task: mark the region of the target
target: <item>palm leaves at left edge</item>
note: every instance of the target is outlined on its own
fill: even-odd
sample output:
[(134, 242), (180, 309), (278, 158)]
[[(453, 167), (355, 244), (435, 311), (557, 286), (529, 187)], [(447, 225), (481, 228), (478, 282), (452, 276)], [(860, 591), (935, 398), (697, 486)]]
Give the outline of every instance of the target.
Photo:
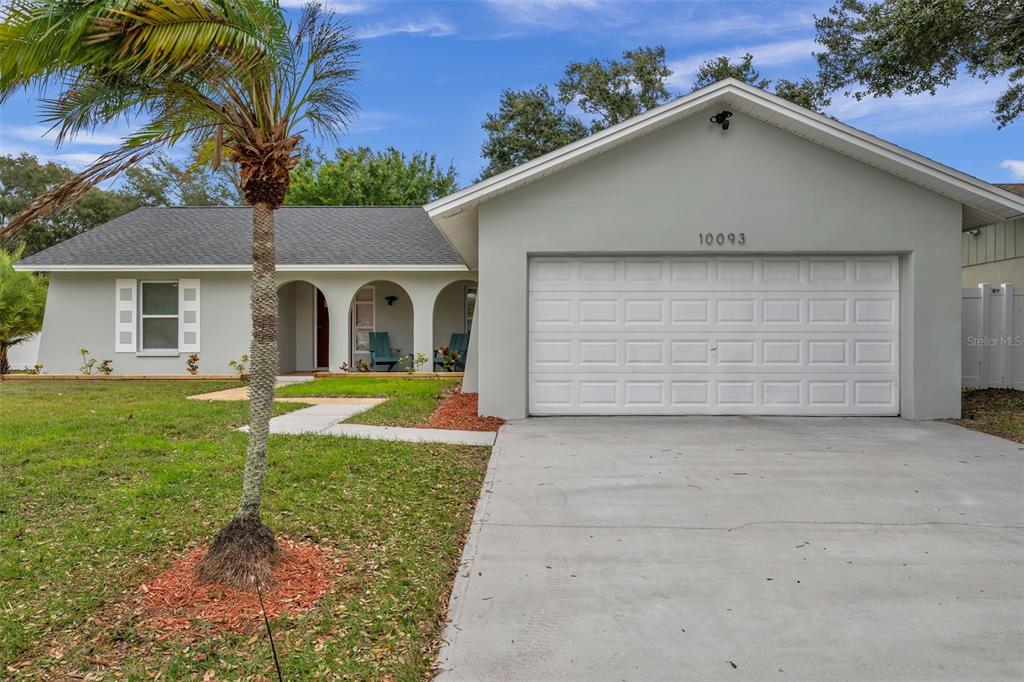
[(92, 186), (136, 164), (162, 146), (188, 139), (200, 145), (215, 137), (225, 113), (223, 102), (201, 97), (189, 84), (208, 83), (215, 88), (217, 74), (244, 73), (260, 68), (272, 69), (290, 45), (287, 25), (279, 9), (259, 0), (98, 0), (83, 3), (77, 0), (16, 0), (7, 7), (0, 31), (0, 103), (17, 90), (60, 82), (60, 95), (45, 104), (46, 119), (58, 130), (58, 142), (73, 134), (135, 115), (148, 116), (150, 122), (124, 140), (120, 148), (104, 154), (82, 172), (40, 196), (0, 229), (0, 238), (76, 200)]

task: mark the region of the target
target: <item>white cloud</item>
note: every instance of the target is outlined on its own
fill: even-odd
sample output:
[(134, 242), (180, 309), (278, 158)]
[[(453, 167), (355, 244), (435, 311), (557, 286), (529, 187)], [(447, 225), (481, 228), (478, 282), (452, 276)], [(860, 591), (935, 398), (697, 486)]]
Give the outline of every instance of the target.
[[(513, 25), (529, 27), (536, 29), (560, 31), (577, 27), (612, 26), (621, 26), (634, 21), (633, 14), (625, 3), (608, 0), (488, 0), (488, 5), (506, 22)], [(518, 35), (518, 33), (498, 34), (492, 37), (504, 37)]]
[(423, 35), (430, 37), (437, 37), (450, 35), (455, 33), (455, 28), (445, 20), (436, 18), (430, 18), (389, 23), (381, 23), (365, 26), (356, 30), (356, 37), (362, 39), (371, 39), (401, 33)]
[(1019, 180), (1024, 180), (1024, 160), (1007, 159), (1001, 162), (1000, 167), (1004, 169), (1009, 170), (1014, 179)]
[(374, 132), (394, 127), (405, 118), (400, 114), (382, 111), (365, 111), (359, 113), (352, 125), (348, 130), (348, 133), (353, 134)]
[(75, 170), (82, 170), (98, 158), (99, 153), (81, 151), (77, 152), (70, 152), (56, 153), (51, 149), (39, 149), (24, 145), (10, 144), (5, 141), (0, 141), (0, 155), (18, 156), (24, 152), (33, 155), (42, 163), (52, 161), (64, 164)]
[(74, 170), (81, 170), (93, 163), (100, 155), (96, 153), (86, 152), (68, 152), (46, 156), (47, 159), (64, 163)]
[(487, 0), (490, 6), (508, 20), (520, 23), (541, 24), (549, 22), (558, 14), (568, 11), (592, 11), (603, 7), (606, 3), (599, 0)]
[(673, 72), (668, 84), (685, 89), (691, 86), (695, 75), (701, 63), (719, 56), (726, 55), (735, 60), (740, 58), (746, 53), (752, 54), (754, 68), (778, 66), (811, 59), (814, 51), (818, 46), (814, 40), (807, 38), (765, 43), (758, 45), (725, 49), (715, 52), (708, 52), (668, 62)]
[(992, 114), (993, 102), (1007, 85), (1005, 79), (986, 82), (965, 77), (938, 91), (934, 96), (928, 93), (857, 100), (843, 95), (833, 96), (833, 103), (826, 112), (840, 120), (879, 135), (895, 133), (927, 135), (939, 131), (975, 127), (982, 125), (994, 126)]
[[(120, 132), (102, 131), (84, 131), (66, 139), (64, 144), (70, 144), (86, 146), (93, 146), (112, 147), (120, 144), (125, 133)], [(5, 127), (5, 132), (15, 138), (29, 142), (45, 142), (51, 144), (55, 143), (57, 138), (57, 131), (47, 126), (41, 125), (30, 125), (28, 126), (13, 126)]]
[(703, 42), (713, 37), (742, 35), (747, 37), (792, 34), (796, 32), (808, 33), (812, 31), (814, 16), (809, 12), (794, 12), (780, 13), (773, 11), (765, 14), (751, 13), (743, 13), (720, 15), (716, 10), (711, 18), (695, 17), (693, 11), (677, 16), (667, 16), (659, 15), (655, 21), (643, 24), (642, 31), (669, 38), (673, 43), (692, 42)]

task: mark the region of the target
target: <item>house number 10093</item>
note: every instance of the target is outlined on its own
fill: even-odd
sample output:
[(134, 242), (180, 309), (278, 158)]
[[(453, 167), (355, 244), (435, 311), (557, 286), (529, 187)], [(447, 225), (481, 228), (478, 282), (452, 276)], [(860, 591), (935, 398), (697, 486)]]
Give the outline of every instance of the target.
[(707, 246), (731, 244), (732, 245), (744, 245), (746, 240), (745, 233), (712, 233), (699, 233), (699, 241), (701, 245)]

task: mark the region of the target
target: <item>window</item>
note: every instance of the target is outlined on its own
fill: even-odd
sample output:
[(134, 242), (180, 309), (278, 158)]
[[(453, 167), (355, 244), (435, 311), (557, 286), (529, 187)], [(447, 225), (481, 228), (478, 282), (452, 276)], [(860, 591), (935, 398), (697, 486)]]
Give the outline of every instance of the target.
[(179, 323), (178, 296), (178, 282), (141, 282), (141, 350), (178, 350), (178, 327)]
[(477, 287), (466, 287), (465, 304), (465, 329), (466, 333), (470, 333), (475, 310), (477, 294)]

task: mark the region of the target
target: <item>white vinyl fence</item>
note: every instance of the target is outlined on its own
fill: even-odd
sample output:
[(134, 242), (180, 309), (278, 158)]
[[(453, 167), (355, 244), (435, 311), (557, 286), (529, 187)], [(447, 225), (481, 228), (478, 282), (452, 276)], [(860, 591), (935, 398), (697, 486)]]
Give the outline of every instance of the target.
[(998, 287), (983, 283), (974, 288), (962, 289), (962, 386), (979, 388), (1002, 387), (1024, 390), (1024, 290), (1017, 290), (1013, 284), (1003, 284)]

